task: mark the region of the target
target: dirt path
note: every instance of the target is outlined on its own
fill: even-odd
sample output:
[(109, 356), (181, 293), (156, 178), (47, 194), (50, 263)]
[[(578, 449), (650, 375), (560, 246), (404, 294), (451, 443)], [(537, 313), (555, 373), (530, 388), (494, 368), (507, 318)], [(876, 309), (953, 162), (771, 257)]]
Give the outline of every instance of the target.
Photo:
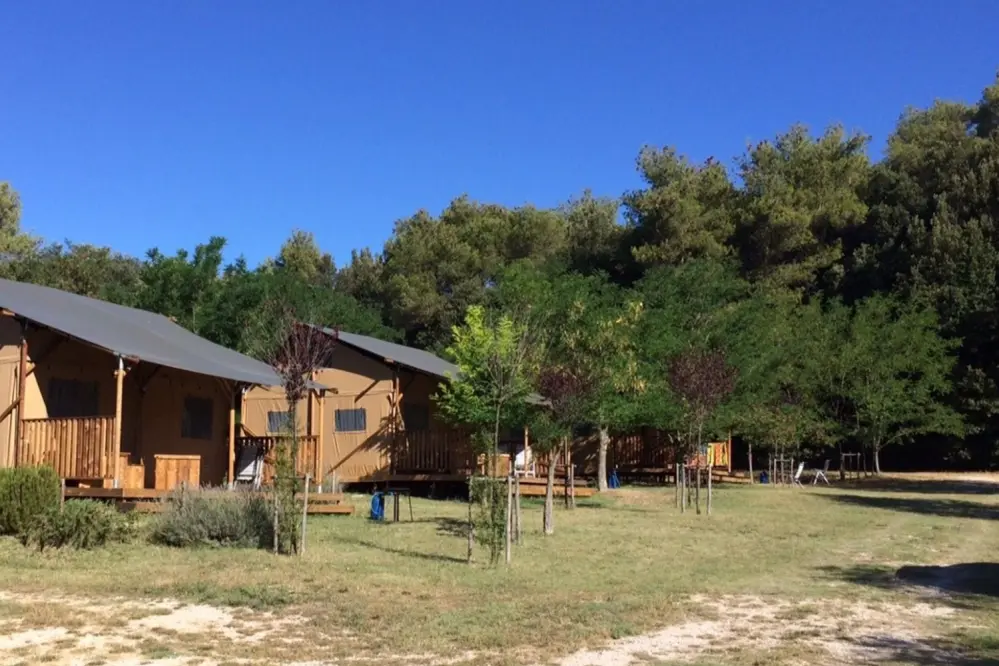
[[(397, 666), (455, 666), (468, 663), (490, 663), (489, 655), (469, 653), (448, 656), (379, 654), (364, 656), (360, 643), (352, 657), (320, 661), (297, 660), (295, 646), (333, 639), (308, 629), (304, 618), (171, 601), (141, 602), (125, 600), (103, 600), (99, 606), (83, 598), (19, 595), (0, 592), (0, 604), (7, 606), (7, 616), (0, 620), (0, 666), (10, 666), (43, 662), (60, 666), (219, 666), (241, 664), (287, 664), (291, 666), (340, 666), (344, 664), (393, 664)], [(836, 665), (885, 661), (915, 650), (944, 662), (954, 655), (932, 646), (933, 631), (944, 621), (952, 620), (956, 612), (950, 607), (925, 603), (864, 603), (839, 600), (789, 601), (748, 596), (729, 596), (713, 599), (694, 597), (688, 601), (701, 617), (646, 634), (617, 640), (599, 649), (579, 651), (558, 661), (558, 666), (628, 666), (656, 660), (680, 663), (736, 653), (785, 658), (797, 654), (807, 663)], [(356, 638), (342, 633), (339, 641), (354, 642)], [(20, 614), (10, 612), (14, 608), (23, 609)]]

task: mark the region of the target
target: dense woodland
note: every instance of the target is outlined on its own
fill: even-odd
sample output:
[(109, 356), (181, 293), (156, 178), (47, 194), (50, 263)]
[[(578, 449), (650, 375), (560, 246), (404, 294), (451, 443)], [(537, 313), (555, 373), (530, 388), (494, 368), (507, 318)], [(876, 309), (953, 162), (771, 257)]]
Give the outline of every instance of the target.
[(339, 268), (306, 231), (294, 231), (272, 259), (254, 267), (241, 259), (223, 264), (223, 237), (169, 256), (154, 248), (142, 259), (91, 245), (47, 242), (22, 231), (16, 183), (0, 184), (0, 244), (2, 277), (34, 282), (166, 314), (203, 337), (260, 356), (268, 325), (289, 308), (303, 319), (446, 353), (455, 349), (452, 332), (472, 312), (503, 313), (522, 324), (545, 349), (544, 367), (534, 380), (570, 394), (585, 383), (586, 400), (573, 405), (572, 418), (607, 432), (646, 424), (676, 433), (732, 431), (753, 446), (880, 451), (897, 467), (993, 467), (999, 460), (999, 92), (999, 79), (973, 104), (945, 102), (903, 112), (880, 161), (870, 159), (868, 137), (833, 126), (817, 135), (800, 126), (748, 148), (731, 163), (712, 159), (697, 164), (670, 147), (644, 147), (636, 160), (643, 187), (607, 198), (585, 190), (556, 209), (499, 206), (458, 197), (437, 217), (423, 210), (398, 222), (381, 251), (358, 250)]

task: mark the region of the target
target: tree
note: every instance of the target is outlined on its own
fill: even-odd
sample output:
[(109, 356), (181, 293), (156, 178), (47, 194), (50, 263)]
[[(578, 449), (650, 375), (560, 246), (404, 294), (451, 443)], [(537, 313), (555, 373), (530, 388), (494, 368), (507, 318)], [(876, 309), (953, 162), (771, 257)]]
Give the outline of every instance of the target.
[(624, 244), (625, 230), (618, 222), (619, 200), (594, 196), (590, 190), (585, 190), (579, 197), (575, 197), (559, 208), (559, 213), (564, 217), (567, 236), (567, 267), (574, 272), (588, 274), (601, 272), (620, 277), (632, 261)]
[[(708, 350), (691, 348), (672, 358), (668, 368), (668, 383), (674, 395), (679, 399), (683, 423), (686, 427), (685, 437), (687, 454), (699, 452), (703, 444), (705, 428), (711, 425), (711, 420), (718, 408), (734, 391), (737, 372), (727, 361), (723, 352), (716, 349)], [(711, 514), (711, 470), (709, 466), (708, 479), (707, 514)]]
[(598, 488), (607, 490), (607, 455), (611, 429), (622, 429), (631, 424), (632, 398), (643, 388), (638, 375), (634, 331), (643, 311), (639, 296), (617, 286), (600, 273), (585, 275), (573, 272), (565, 273), (557, 267), (539, 267), (518, 261), (502, 273), (490, 304), (498, 312), (514, 313), (515, 317), (531, 319), (536, 329), (542, 332), (545, 341), (543, 367), (561, 369), (591, 386), (586, 395), (586, 409), (581, 409), (573, 426), (593, 426), (601, 432), (598, 456)]
[(277, 335), (281, 335), (282, 342), (276, 349), (270, 361), (281, 379), (288, 407), (290, 430), (289, 437), (279, 439), (277, 446), (274, 483), (275, 505), (275, 552), (299, 552), (298, 510), (295, 499), (299, 478), (297, 474), (299, 454), (297, 409), (300, 403), (308, 395), (317, 370), (328, 366), (336, 341), (335, 337), (310, 325), (297, 323), (291, 312), (287, 310), (284, 324)]
[(536, 449), (548, 457), (547, 477), (543, 525), (544, 535), (554, 534), (554, 485), (557, 456), (559, 449), (566, 450), (574, 427), (585, 421), (594, 388), (590, 377), (578, 375), (563, 367), (548, 365), (540, 370), (537, 381), (538, 392), (547, 402), (546, 407), (530, 423), (536, 442)]
[(868, 138), (859, 134), (848, 134), (840, 127), (828, 128), (820, 138), (813, 139), (804, 126), (798, 125), (771, 141), (764, 141), (751, 148), (740, 162), (740, 176), (743, 183), (741, 213), (736, 239), (747, 275), (783, 288), (802, 289), (808, 292), (838, 288), (842, 277), (842, 238), (864, 222), (868, 209), (862, 195), (869, 178), (869, 163), (865, 151)]
[(296, 229), (282, 245), (277, 257), (273, 262), (273, 268), (304, 284), (332, 288), (336, 271), (332, 256), (319, 248), (312, 233)]
[(405, 331), (407, 342), (431, 349), (446, 348), (451, 327), (461, 322), (469, 306), (484, 304), (503, 269), (519, 259), (539, 265), (565, 255), (565, 221), (558, 213), (529, 207), (511, 209), (496, 205), (480, 204), (463, 197), (455, 200), (436, 219), (424, 210), (397, 223), (392, 236), (385, 244), (382, 266), (388, 320), (395, 326)]
[(632, 232), (632, 251), (636, 260), (645, 265), (659, 264), (676, 265), (691, 259), (719, 259), (728, 255), (730, 239), (735, 229), (736, 192), (724, 167), (717, 161), (709, 159), (702, 165), (694, 164), (671, 148), (660, 149), (645, 147), (638, 157), (638, 169), (648, 188), (627, 193), (624, 198), (625, 214)]
[(5, 269), (13, 262), (23, 259), (36, 251), (40, 243), (38, 239), (24, 232), (20, 227), (21, 211), (21, 204), (19, 195), (8, 182), (0, 182), (0, 265)]
[[(488, 475), (493, 480), (498, 477), (498, 458), (501, 427), (512, 413), (523, 413), (522, 406), (531, 392), (534, 359), (531, 332), (529, 325), (514, 320), (505, 314), (491, 319), (481, 306), (472, 306), (467, 312), (464, 324), (453, 328), (453, 341), (446, 351), (458, 367), (458, 374), (442, 384), (435, 399), (442, 415), (453, 423), (472, 428), (477, 434), (488, 432), (490, 437), (473, 437), (473, 441), (488, 443), (488, 450), (474, 452), (485, 454)], [(501, 513), (496, 507), (501, 500), (497, 484), (492, 482), (485, 484), (473, 477), (470, 481), (469, 502), (477, 493), (475, 487), (485, 485), (489, 488), (484, 500), (491, 526), (490, 535), (496, 535), (495, 521)], [(495, 538), (489, 538), (491, 564), (498, 562), (500, 546)], [(509, 531), (509, 512), (504, 517)]]
[(53, 243), (21, 257), (17, 262), (9, 266), (11, 279), (31, 282), (85, 296), (133, 307), (139, 300), (144, 286), (141, 280), (142, 264), (136, 259), (113, 251), (109, 248), (83, 244), (76, 244), (68, 241), (64, 244)]
[(880, 453), (885, 446), (910, 441), (914, 436), (929, 433), (961, 435), (962, 427), (960, 416), (944, 402), (951, 390), (950, 375), (954, 362), (952, 352), (957, 345), (938, 336), (936, 315), (932, 311), (904, 306), (889, 298), (874, 296), (858, 304), (851, 320), (849, 336), (840, 352), (847, 357), (846, 363), (851, 369), (844, 396), (853, 405), (854, 419), (853, 432), (871, 452), (875, 474), (881, 474)]
[(156, 248), (149, 250), (141, 277), (144, 287), (139, 294), (136, 307), (156, 312), (172, 318), (181, 325), (195, 333), (200, 333), (211, 322), (219, 297), (219, 275), (223, 265), (222, 253), (227, 241), (223, 237), (210, 237), (207, 243), (197, 245), (192, 255), (182, 248), (172, 257), (164, 255)]

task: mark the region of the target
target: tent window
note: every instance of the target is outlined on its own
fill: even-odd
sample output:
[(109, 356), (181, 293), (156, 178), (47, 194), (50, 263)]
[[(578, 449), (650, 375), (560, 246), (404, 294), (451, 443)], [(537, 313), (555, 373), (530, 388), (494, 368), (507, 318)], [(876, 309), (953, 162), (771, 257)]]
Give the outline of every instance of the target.
[(411, 404), (403, 402), (402, 407), (402, 414), (404, 426), (407, 431), (425, 431), (429, 429), (429, 409), (427, 405)]
[(213, 428), (213, 404), (211, 399), (192, 397), (185, 397), (181, 428), (181, 437), (187, 439), (211, 440)]
[(269, 411), (267, 414), (268, 432), (273, 433), (286, 433), (292, 431), (290, 413), (289, 411)]
[(366, 431), (366, 409), (362, 408), (356, 409), (337, 409), (335, 412), (335, 427), (338, 432), (362, 432)]
[(65, 418), (98, 416), (99, 406), (99, 387), (97, 382), (50, 378), (47, 395), (48, 418)]

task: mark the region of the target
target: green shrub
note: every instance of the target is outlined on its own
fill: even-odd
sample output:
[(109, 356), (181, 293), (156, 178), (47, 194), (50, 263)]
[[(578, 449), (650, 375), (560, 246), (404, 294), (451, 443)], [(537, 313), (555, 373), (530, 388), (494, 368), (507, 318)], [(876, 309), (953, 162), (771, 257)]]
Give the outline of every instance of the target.
[(27, 546), (36, 545), (40, 551), (47, 547), (54, 548), (70, 547), (80, 549), (89, 549), (99, 547), (111, 542), (123, 542), (128, 540), (131, 534), (131, 522), (112, 506), (94, 500), (69, 500), (61, 507), (50, 508), (33, 519), (31, 523), (20, 535), (22, 543)]
[(58, 509), (60, 503), (61, 487), (60, 479), (53, 468), (45, 467), (27, 467), (0, 469), (0, 535), (20, 534), (30, 526), (36, 517), (41, 515), (52, 509)]
[(165, 510), (155, 518), (152, 526), (151, 537), (155, 543), (177, 547), (215, 546), (228, 547), (267, 547), (273, 540), (271, 511), (270, 504), (260, 495), (249, 491), (216, 489), (181, 490), (171, 494), (167, 499)]

